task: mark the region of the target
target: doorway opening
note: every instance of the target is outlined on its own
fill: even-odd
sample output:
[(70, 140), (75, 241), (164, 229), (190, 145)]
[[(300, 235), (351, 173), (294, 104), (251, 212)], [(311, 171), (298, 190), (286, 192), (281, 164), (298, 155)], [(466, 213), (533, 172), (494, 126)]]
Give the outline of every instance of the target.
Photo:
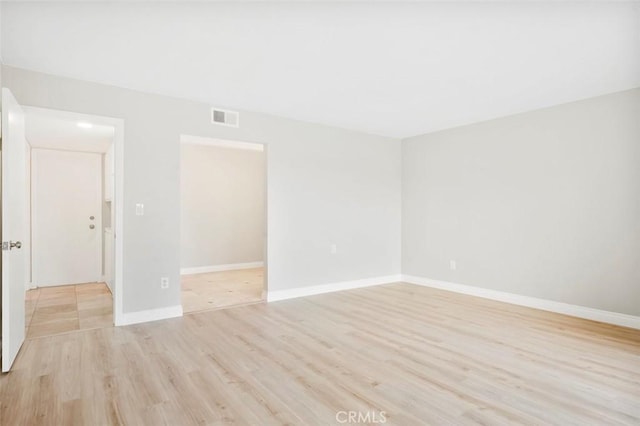
[(266, 294), (266, 224), (267, 210), (266, 183), (267, 175), (265, 145), (259, 144), (182, 135), (180, 141), (181, 158), (180, 173), (181, 207), (181, 290), (183, 313), (189, 313), (264, 301)]
[(108, 118), (32, 107), (23, 107), (25, 114), (25, 135), (27, 143), (27, 201), (29, 210), (25, 310), (26, 339), (35, 338), (73, 331), (113, 326), (116, 313), (116, 287), (117, 271), (116, 242), (117, 206), (119, 199), (116, 195), (116, 141), (122, 137), (122, 121)]

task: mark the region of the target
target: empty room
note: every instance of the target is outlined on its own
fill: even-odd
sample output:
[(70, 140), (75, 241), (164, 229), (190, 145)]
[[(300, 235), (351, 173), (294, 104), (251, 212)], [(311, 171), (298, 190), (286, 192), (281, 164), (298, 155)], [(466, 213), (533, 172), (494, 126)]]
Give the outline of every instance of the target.
[(1, 171), (1, 332), (0, 425), (608, 425), (640, 425), (640, 1), (315, 2), (125, 1), (0, 1)]
[(263, 300), (265, 291), (264, 264), (266, 226), (266, 177), (264, 147), (260, 144), (194, 137), (185, 135), (181, 138), (180, 188), (181, 194), (181, 285), (183, 313), (187, 313), (236, 305), (254, 303)]

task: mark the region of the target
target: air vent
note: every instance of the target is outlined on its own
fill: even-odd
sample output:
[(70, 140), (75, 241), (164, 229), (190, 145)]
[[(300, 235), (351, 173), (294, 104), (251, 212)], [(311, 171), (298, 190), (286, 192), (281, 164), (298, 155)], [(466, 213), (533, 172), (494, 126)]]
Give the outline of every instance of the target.
[(235, 111), (224, 110), (217, 108), (211, 108), (211, 119), (213, 124), (228, 126), (233, 127), (239, 127), (239, 113)]

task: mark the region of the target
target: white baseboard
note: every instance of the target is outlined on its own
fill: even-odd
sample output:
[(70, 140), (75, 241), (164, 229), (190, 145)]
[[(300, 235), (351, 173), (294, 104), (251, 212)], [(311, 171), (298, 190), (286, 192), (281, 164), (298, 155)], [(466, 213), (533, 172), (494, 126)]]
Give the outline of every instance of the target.
[(236, 270), (249, 269), (254, 268), (263, 267), (264, 263), (265, 262), (260, 261), (256, 262), (240, 263), (231, 264), (215, 265), (195, 267), (183, 268), (182, 267), (180, 271), (181, 275), (186, 275), (204, 273), (225, 271)]
[(393, 275), (389, 276), (377, 277), (372, 278), (334, 283), (305, 287), (301, 287), (283, 290), (269, 291), (267, 295), (267, 301), (270, 302), (320, 294), (366, 287), (397, 282), (401, 280), (401, 275)]
[(181, 305), (177, 305), (173, 306), (128, 313), (123, 313), (121, 320), (116, 323), (117, 326), (129, 325), (134, 324), (179, 317), (183, 316), (183, 310)]
[(515, 294), (501, 291), (442, 281), (426, 278), (408, 275), (402, 275), (402, 281), (408, 283), (450, 291), (508, 303), (582, 318), (631, 328), (640, 329), (640, 317), (560, 302)]

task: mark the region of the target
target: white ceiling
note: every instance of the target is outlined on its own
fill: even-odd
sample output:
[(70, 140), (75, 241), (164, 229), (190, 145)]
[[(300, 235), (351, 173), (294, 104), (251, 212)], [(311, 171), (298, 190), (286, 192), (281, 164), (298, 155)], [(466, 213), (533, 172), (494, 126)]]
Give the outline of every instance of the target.
[(199, 100), (221, 107), (250, 110), (396, 137), (406, 137), (640, 86), (640, 2), (573, 2), (315, 3), (107, 2), (59, 3), (2, 2), (2, 57), (6, 64), (145, 91)]
[[(83, 117), (79, 118), (69, 118), (70, 113), (61, 113), (35, 108), (24, 107), (25, 117), (26, 137), (32, 148), (40, 148), (87, 152), (106, 153), (113, 141), (115, 129), (111, 126), (96, 123)], [(77, 123), (90, 124), (91, 128), (79, 127)]]

